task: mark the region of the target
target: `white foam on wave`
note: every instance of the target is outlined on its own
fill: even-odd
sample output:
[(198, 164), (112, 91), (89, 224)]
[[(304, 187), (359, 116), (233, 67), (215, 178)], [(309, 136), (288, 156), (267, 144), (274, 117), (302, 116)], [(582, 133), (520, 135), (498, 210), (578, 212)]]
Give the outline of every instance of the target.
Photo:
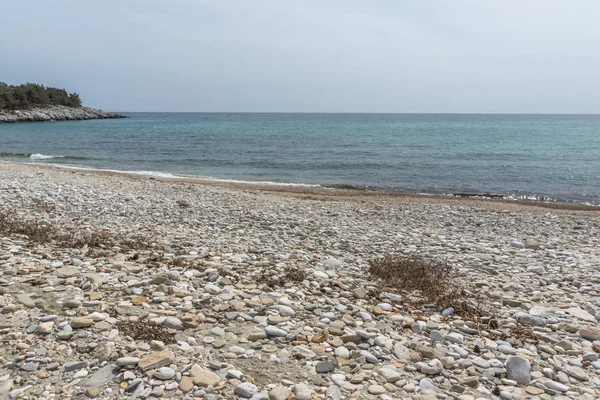
[(52, 164), (53, 167), (64, 169), (85, 171), (94, 172), (107, 172), (123, 174), (130, 174), (146, 176), (166, 178), (175, 179), (183, 179), (186, 177), (174, 175), (169, 173), (150, 171), (134, 171), (120, 170), (108, 169), (85, 167), (66, 164)]
[(215, 182), (232, 183), (272, 186), (299, 187), (321, 187), (321, 185), (316, 184), (286, 183), (267, 181), (253, 181), (230, 179), (225, 179), (191, 175), (177, 175), (165, 172), (151, 171), (136, 171), (120, 170), (96, 168), (77, 166), (65, 164), (53, 164), (54, 167), (65, 169), (77, 170), (95, 172), (108, 172), (122, 174), (128, 174), (137, 175), (160, 178), (177, 179), (181, 180), (188, 179), (195, 179)]
[(230, 179), (225, 179), (209, 177), (197, 177), (195, 178), (217, 182), (232, 183), (249, 184), (258, 185), (273, 186), (296, 187), (321, 187), (321, 185), (317, 184), (290, 183), (277, 182), (269, 181), (253, 181)]
[(38, 153), (33, 153), (35, 154), (31, 154), (29, 158), (33, 160), (41, 160), (59, 158), (64, 158), (64, 156), (60, 156), (46, 155)]

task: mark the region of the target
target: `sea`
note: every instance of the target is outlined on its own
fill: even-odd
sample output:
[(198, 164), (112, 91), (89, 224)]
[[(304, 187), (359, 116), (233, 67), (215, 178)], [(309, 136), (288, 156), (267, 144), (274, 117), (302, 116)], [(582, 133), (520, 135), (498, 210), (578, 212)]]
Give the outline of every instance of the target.
[(197, 177), (216, 180), (252, 182), (276, 185), (297, 185), (358, 188), (368, 190), (460, 196), (474, 195), (521, 200), (600, 205), (600, 115), (365, 114), (261, 113), (123, 113), (128, 119), (0, 124), (0, 161), (54, 165), (70, 168), (113, 170), (161, 177)]

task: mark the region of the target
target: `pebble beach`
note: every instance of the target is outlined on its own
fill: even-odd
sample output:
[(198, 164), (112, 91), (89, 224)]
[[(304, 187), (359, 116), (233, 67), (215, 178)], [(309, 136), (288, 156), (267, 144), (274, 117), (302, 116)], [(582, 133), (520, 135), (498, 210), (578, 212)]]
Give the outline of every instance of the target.
[[(600, 397), (600, 210), (553, 208), (500, 201), (381, 195), (330, 189), (295, 189), (162, 179), (0, 162), (0, 210), (14, 218), (61, 230), (96, 233), (109, 237), (136, 238), (145, 245), (78, 244), (72, 247), (55, 241), (40, 243), (22, 234), (0, 234), (0, 399), (267, 399), (271, 400), (362, 399), (594, 399)], [(475, 319), (427, 304), (415, 308), (409, 300), (417, 294), (387, 287), (369, 274), (369, 262), (387, 254), (418, 255), (452, 264), (467, 295), (485, 304), (483, 318)], [(287, 279), (289, 271), (302, 271), (299, 279)]]

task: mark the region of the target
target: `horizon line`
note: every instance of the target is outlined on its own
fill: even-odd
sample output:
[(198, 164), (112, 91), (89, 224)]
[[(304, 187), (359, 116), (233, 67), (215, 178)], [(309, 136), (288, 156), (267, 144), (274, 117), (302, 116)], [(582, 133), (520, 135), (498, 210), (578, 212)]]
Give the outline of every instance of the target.
[(289, 111), (121, 111), (114, 110), (109, 112), (126, 113), (154, 113), (177, 114), (359, 114), (382, 114), (405, 115), (549, 115), (570, 115), (593, 116), (599, 116), (600, 113), (566, 113), (562, 112), (558, 113), (529, 113), (525, 112), (521, 113), (513, 112), (334, 112)]

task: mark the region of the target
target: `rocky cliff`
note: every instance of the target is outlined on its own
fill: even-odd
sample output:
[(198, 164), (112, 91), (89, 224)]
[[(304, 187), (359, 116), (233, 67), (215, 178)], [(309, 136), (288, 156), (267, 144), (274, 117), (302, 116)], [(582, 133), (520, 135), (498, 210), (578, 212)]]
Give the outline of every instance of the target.
[(107, 119), (112, 118), (126, 118), (125, 116), (87, 107), (48, 106), (44, 107), (25, 110), (0, 111), (0, 123), (17, 122), (52, 121), (71, 120)]

